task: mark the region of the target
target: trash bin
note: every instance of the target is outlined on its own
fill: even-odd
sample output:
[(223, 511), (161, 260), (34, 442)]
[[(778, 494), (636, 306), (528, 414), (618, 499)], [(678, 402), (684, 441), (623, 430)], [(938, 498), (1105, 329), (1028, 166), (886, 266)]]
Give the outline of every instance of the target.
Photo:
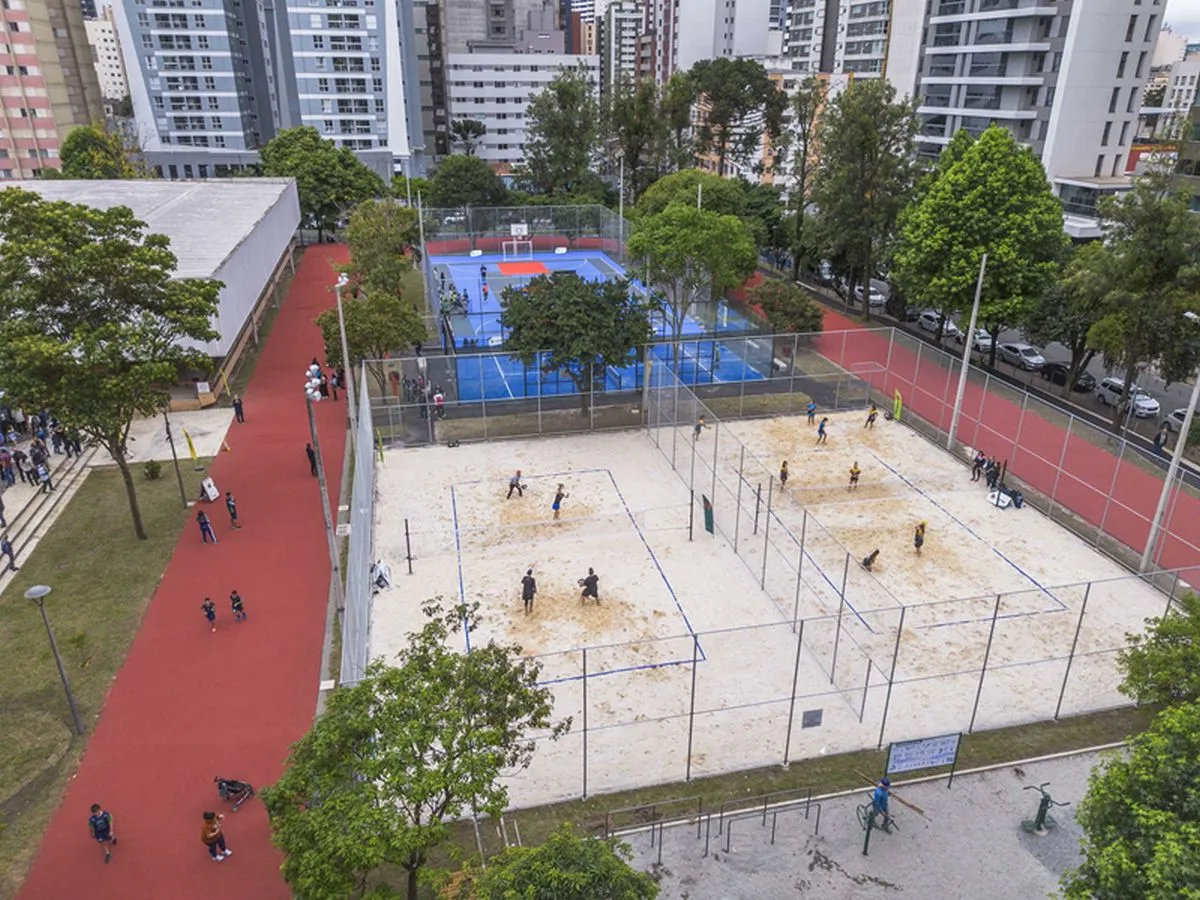
[(1014, 491), (1011, 496), (1014, 507), (1018, 509), (1023, 508), (1023, 494), (1019, 491)]

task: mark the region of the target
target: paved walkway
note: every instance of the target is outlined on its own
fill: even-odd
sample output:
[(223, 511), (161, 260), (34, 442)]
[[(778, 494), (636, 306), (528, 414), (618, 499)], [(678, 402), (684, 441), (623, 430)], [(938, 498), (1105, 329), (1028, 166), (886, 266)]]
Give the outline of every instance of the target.
[[(270, 846), (266, 812), (257, 797), (234, 814), (218, 799), (212, 779), (218, 774), (264, 785), (278, 779), (288, 746), (306, 732), (315, 710), (330, 570), (318, 491), (303, 451), (309, 433), (302, 389), (303, 367), (324, 351), (313, 318), (332, 303), (333, 262), (345, 259), (343, 246), (309, 247), (245, 395), (246, 424), (230, 426), (231, 453), (221, 453), (210, 471), (220, 489), (236, 493), (244, 528), (232, 533), (222, 507), (209, 508), (220, 544), (203, 546), (194, 522), (188, 522), (126, 661), (117, 676), (76, 778), (72, 781), (19, 896), (23, 900), (86, 897), (90, 900), (251, 898), (286, 900), (290, 895), (277, 870), (283, 857)], [(337, 487), (345, 439), (345, 405), (320, 403), (317, 414), (326, 465)], [(109, 866), (87, 835), (86, 820), (93, 801), (112, 811), (120, 843)], [(226, 811), (226, 835), (234, 856), (217, 866), (199, 840), (202, 811)], [(235, 626), (227, 602), (232, 588), (243, 595), (250, 620)], [(218, 632), (210, 633), (198, 605), (206, 594), (218, 602)]]

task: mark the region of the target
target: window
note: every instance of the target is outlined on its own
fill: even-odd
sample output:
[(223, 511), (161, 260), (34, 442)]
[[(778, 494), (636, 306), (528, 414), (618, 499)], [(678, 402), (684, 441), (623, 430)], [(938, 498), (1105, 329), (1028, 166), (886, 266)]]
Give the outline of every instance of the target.
[(1108, 109), (1109, 114), (1117, 112), (1116, 111), (1120, 93), (1120, 87), (1114, 87), (1111, 93)]
[(197, 35), (197, 45), (198, 49), (209, 49), (209, 40), (208, 36), (204, 35)]
[(322, 123), (322, 127), (323, 133), (328, 134), (333, 133), (334, 129), (334, 124), (333, 120), (325, 119)]
[(1111, 172), (1112, 177), (1118, 177), (1121, 173), (1121, 164), (1123, 160), (1123, 154), (1117, 154), (1114, 158), (1113, 164)]
[(1100, 142), (1101, 146), (1108, 146), (1110, 135), (1113, 123), (1112, 121), (1107, 121), (1103, 128), (1102, 137)]
[(212, 130), (223, 130), (223, 120), (221, 116), (217, 116), (210, 117), (211, 125)]
[(1104, 165), (1105, 157), (1104, 155), (1098, 155), (1094, 170), (1094, 177), (1101, 177)]
[(322, 27), (322, 20), (320, 14), (310, 14), (310, 28), (318, 29)]
[(137, 15), (137, 23), (141, 28), (149, 28), (149, 15), (145, 12), (139, 12)]
[(1007, 54), (999, 53), (971, 53), (967, 74), (972, 77), (991, 76), (1002, 76), (1006, 75)]
[(216, 90), (216, 82), (214, 77), (210, 76), (204, 76), (204, 88), (209, 91)]
[(1131, 123), (1128, 121), (1123, 122), (1118, 143), (1119, 146), (1125, 146), (1130, 124)]
[(1143, 40), (1147, 42), (1151, 41), (1155, 34), (1154, 30), (1157, 20), (1157, 15), (1151, 15), (1148, 19)]
[(1010, 43), (1012, 35), (1012, 19), (997, 19), (995, 20), (983, 20), (976, 25), (975, 44), (997, 44)]
[(212, 110), (220, 110), (220, 98), (211, 96), (207, 98), (208, 109)]
[(1130, 16), (1125, 37), (1125, 42), (1131, 42), (1137, 25), (1138, 16), (1136, 14)]
[(1142, 51), (1139, 56), (1135, 72), (1135, 77), (1140, 79), (1142, 76), (1145, 62), (1148, 55), (1146, 51)]
[(1123, 51), (1120, 57), (1116, 77), (1119, 78), (1123, 78), (1125, 74), (1125, 71), (1129, 56), (1129, 51)]
[(329, 91), (329, 79), (325, 78), (318, 78), (317, 81), (318, 91), (324, 93)]
[(327, 71), (327, 59), (323, 56), (314, 57), (315, 70), (319, 72)]
[(312, 38), (312, 45), (313, 49), (321, 50), (325, 50), (325, 40), (323, 35), (314, 35)]
[(1130, 94), (1126, 109), (1127, 113), (1131, 113), (1135, 112), (1136, 103), (1139, 89), (1137, 87), (1133, 87), (1130, 92)]

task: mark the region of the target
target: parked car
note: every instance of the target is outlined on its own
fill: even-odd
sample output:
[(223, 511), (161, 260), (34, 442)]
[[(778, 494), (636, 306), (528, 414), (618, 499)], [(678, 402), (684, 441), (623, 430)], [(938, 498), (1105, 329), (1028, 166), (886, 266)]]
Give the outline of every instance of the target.
[(833, 283), (835, 276), (831, 263), (827, 260), (823, 260), (819, 265), (818, 270), (818, 275), (819, 279), (822, 284), (829, 285)]
[[(1096, 390), (1097, 399), (1103, 405), (1116, 405), (1120, 402), (1125, 390), (1125, 383), (1123, 379), (1116, 377), (1106, 377), (1101, 381)], [(1139, 418), (1150, 418), (1158, 415), (1160, 411), (1160, 405), (1158, 401), (1140, 388), (1134, 388), (1131, 393), (1131, 399), (1134, 415)]]
[[(993, 341), (991, 334), (985, 329), (979, 328), (972, 339), (971, 344), (973, 350), (983, 353), (987, 353), (992, 349)], [(961, 346), (965, 341), (965, 334), (960, 331), (955, 338), (956, 342)]]
[[(1179, 408), (1174, 410), (1163, 420), (1162, 425), (1173, 434), (1181, 431), (1185, 417), (1187, 412), (1187, 408)], [(1192, 421), (1196, 421), (1195, 416)]]
[[(869, 304), (871, 308), (882, 308), (887, 304), (887, 299), (883, 293), (873, 286), (871, 286), (869, 294)], [(854, 291), (856, 300), (861, 302), (863, 295), (863, 285), (857, 285)]]
[[(919, 327), (931, 333), (936, 334), (940, 323), (941, 323), (943, 316), (935, 310), (927, 309), (919, 315), (917, 322)], [(955, 337), (960, 332), (953, 321), (946, 320), (943, 332), (944, 337)]]
[[(1040, 371), (1043, 378), (1056, 385), (1065, 385), (1070, 367), (1068, 363), (1050, 362), (1044, 365)], [(1071, 389), (1076, 392), (1089, 392), (1095, 389), (1097, 383), (1095, 377), (1085, 370), (1080, 370)]]
[(1000, 358), (1022, 370), (1033, 371), (1041, 369), (1046, 362), (1039, 349), (1027, 343), (1021, 342), (1011, 342), (998, 345), (997, 351)]

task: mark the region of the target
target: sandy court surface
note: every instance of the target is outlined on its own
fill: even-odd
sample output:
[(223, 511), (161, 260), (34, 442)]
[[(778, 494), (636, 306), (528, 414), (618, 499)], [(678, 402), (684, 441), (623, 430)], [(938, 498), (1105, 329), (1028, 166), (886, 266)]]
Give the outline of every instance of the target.
[[(483, 622), (470, 641), (514, 642), (542, 665), (542, 682), (553, 686), (557, 715), (573, 717), (572, 733), (556, 743), (540, 740), (532, 767), (509, 778), (512, 802), (519, 807), (581, 795), (588, 794), (783, 761), (820, 752), (876, 746), (882, 726), (887, 741), (967, 729), (978, 690), (976, 728), (1050, 718), (1058, 701), (1088, 579), (1112, 579), (1092, 585), (1062, 706), (1063, 714), (1118, 704), (1114, 648), (1149, 615), (1161, 614), (1166, 600), (1032, 509), (996, 510), (963, 466), (904, 427), (883, 420), (867, 432), (858, 413), (831, 417), (828, 444), (819, 448), (803, 417), (722, 424), (694, 440), (688, 427), (485, 444), (388, 450), (377, 472), (376, 555), (393, 566), (393, 586), (375, 598), (371, 630), (371, 655), (393, 656), (422, 622), (421, 603), (431, 597), (480, 603)], [(591, 566), (600, 577), (601, 603), (581, 602), (578, 582)], [(539, 585), (532, 615), (523, 611), (519, 581), (531, 566)], [(982, 690), (980, 674), (998, 592), (1003, 595)], [(693, 447), (696, 455), (694, 540), (687, 539)], [(913, 553), (912, 529), (918, 520), (929, 523), (922, 555)], [(701, 497), (712, 500), (717, 534), (705, 533)], [(507, 499), (508, 479), (519, 467), (526, 491)], [(857, 460), (862, 472), (858, 491), (847, 491), (848, 469)], [(557, 522), (550, 506), (559, 483), (567, 494)], [(792, 475), (784, 491), (773, 480), (785, 458)], [(864, 571), (857, 559), (879, 547), (874, 572)], [(406, 519), (414, 559), (411, 577), (404, 561)]]

